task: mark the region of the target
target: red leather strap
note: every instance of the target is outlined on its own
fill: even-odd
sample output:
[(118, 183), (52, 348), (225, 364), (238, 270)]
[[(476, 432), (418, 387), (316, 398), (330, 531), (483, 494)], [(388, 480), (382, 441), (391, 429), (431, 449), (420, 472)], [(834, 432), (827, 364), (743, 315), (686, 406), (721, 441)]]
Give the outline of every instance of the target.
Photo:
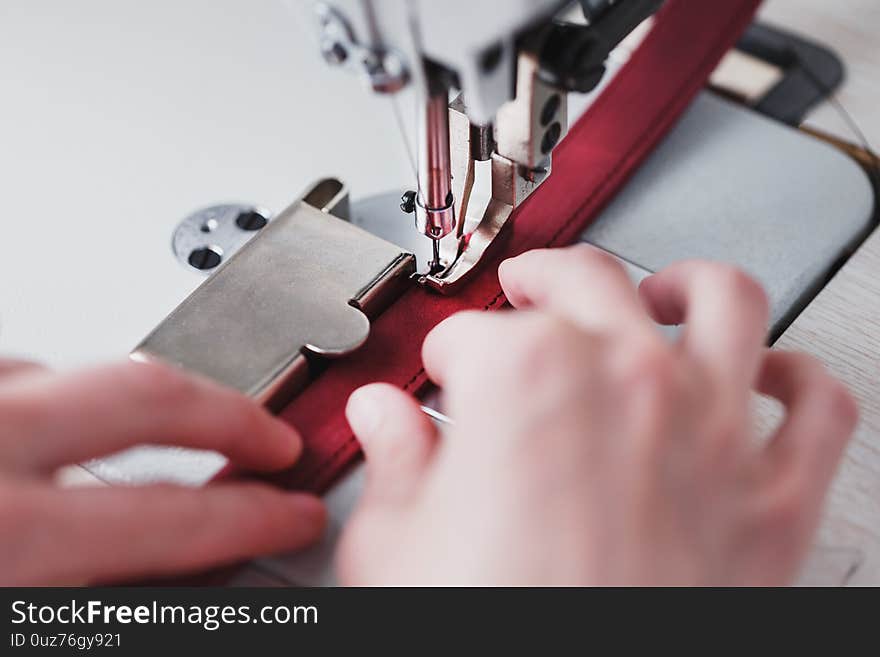
[(421, 366), (420, 349), (426, 334), (443, 319), (464, 309), (495, 310), (506, 303), (497, 278), (497, 266), (502, 260), (534, 248), (560, 246), (573, 243), (672, 126), (704, 84), (717, 63), (749, 23), (761, 0), (666, 0), (649, 35), (590, 110), (580, 119), (554, 153), (554, 174), (517, 211), (477, 273), (458, 295), (445, 298), (415, 286), (373, 323), (369, 341), (356, 353), (333, 364), (282, 412), (282, 417), (300, 430), (307, 447), (299, 465), (280, 479), (285, 486), (323, 491), (358, 457), (359, 447), (345, 419), (344, 408), (349, 394), (362, 385), (378, 381), (389, 382), (416, 394), (425, 388), (426, 376)]

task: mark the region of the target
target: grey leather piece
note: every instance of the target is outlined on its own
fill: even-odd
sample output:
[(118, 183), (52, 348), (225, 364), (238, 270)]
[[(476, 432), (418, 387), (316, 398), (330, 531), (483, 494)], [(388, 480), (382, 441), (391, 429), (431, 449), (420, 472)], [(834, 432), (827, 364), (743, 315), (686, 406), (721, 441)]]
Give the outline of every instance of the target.
[(771, 303), (771, 332), (779, 332), (791, 317), (819, 290), (837, 261), (858, 242), (870, 225), (875, 200), (868, 177), (854, 161), (831, 146), (708, 93), (701, 94), (677, 126), (584, 235), (584, 239), (652, 273), (682, 259), (702, 258), (737, 264), (758, 279), (767, 290)]

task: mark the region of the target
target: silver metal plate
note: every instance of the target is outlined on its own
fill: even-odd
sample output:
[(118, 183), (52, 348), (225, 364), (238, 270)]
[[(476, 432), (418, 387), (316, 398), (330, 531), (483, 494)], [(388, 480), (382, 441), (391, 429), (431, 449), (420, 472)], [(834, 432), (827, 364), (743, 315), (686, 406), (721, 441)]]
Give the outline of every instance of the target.
[(269, 212), (256, 206), (241, 204), (226, 204), (208, 207), (195, 212), (186, 217), (176, 228), (172, 240), (172, 248), (176, 257), (184, 266), (201, 272), (207, 275), (228, 259), (266, 226), (271, 216)]
[(324, 181), (278, 216), (169, 315), (135, 350), (131, 357), (141, 360), (157, 359), (203, 375), (242, 392), (272, 407), (286, 400), (308, 381), (309, 365), (305, 353), (335, 358), (352, 352), (365, 342), (370, 332), (369, 316), (374, 316), (404, 289), (416, 267), (413, 255), (330, 214), (329, 210), (348, 202), (338, 181)]

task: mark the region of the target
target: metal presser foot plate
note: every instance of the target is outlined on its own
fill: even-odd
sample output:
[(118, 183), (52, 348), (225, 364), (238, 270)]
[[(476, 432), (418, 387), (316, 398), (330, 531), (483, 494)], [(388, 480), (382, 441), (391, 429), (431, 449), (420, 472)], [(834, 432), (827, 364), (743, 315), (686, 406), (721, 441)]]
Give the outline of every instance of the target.
[(416, 266), (412, 255), (397, 246), (347, 222), (348, 198), (344, 185), (336, 179), (325, 179), (313, 185), (308, 192), (263, 227), (259, 235), (242, 246), (143, 340), (131, 355), (135, 359), (162, 361), (202, 375), (248, 395), (277, 411), (308, 383), (316, 359), (341, 357), (355, 350), (367, 340), (371, 320), (408, 287)]

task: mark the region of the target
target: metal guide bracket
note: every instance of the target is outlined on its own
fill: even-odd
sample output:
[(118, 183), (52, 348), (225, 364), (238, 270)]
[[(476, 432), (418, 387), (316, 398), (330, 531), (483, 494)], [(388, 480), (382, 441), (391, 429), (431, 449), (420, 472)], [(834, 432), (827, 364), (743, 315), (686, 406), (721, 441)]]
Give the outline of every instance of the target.
[(340, 357), (353, 352), (369, 338), (370, 320), (403, 292), (415, 270), (415, 256), (347, 222), (348, 198), (344, 185), (336, 179), (321, 180), (300, 199), (292, 204), (189, 296), (131, 353), (134, 360), (160, 360), (203, 375), (248, 395), (273, 408), (285, 402), (309, 381), (308, 355)]
[[(422, 284), (443, 294), (454, 294), (474, 271), (488, 248), (498, 237), (514, 211), (550, 176), (552, 168), (552, 150), (567, 132), (568, 120), (566, 97), (564, 92), (544, 82), (539, 76), (539, 61), (534, 54), (523, 52), (518, 57), (516, 99), (505, 104), (499, 111), (491, 130), (471, 125), (463, 96), (459, 97), (449, 105), (450, 136), (452, 159), (452, 183), (459, 220), (455, 232), (440, 240), (441, 262), (444, 266), (420, 277)], [(471, 230), (464, 227), (471, 222), (469, 203), (475, 180), (474, 163), (478, 160), (491, 160), (491, 200)]]

